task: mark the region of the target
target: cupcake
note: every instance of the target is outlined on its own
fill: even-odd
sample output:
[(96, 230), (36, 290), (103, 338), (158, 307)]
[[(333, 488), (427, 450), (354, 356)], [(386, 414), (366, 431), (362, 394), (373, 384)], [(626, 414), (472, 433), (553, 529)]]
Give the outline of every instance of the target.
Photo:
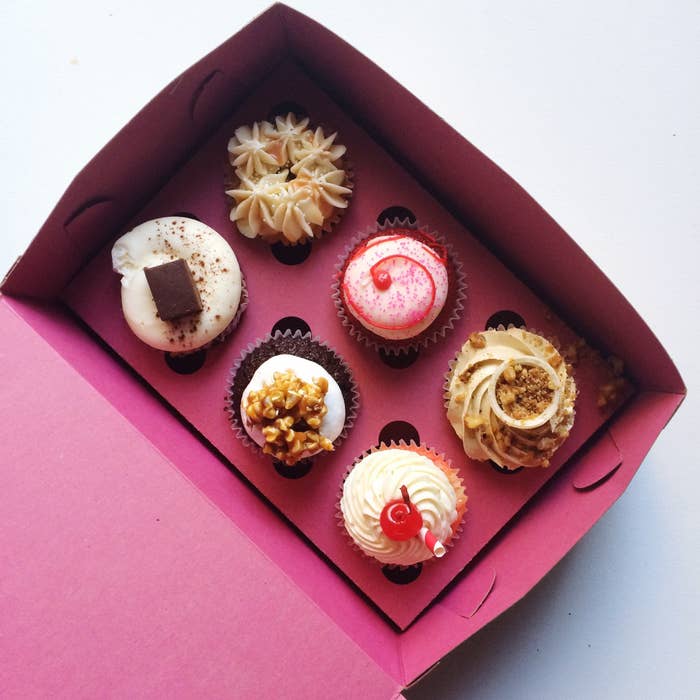
[(460, 265), (456, 263), (450, 250), (433, 235), (425, 230), (394, 221), (374, 231), (350, 247), (339, 262), (333, 296), (341, 318), (351, 334), (369, 346), (396, 352), (437, 341), (460, 315), (464, 296), (464, 278)]
[(117, 239), (112, 249), (113, 270), (121, 275), (121, 294), (122, 310), (128, 326), (139, 339), (153, 348), (174, 353), (188, 353), (205, 347), (227, 335), (237, 323), (247, 302), (247, 293), (237, 258), (228, 243), (213, 229), (197, 220), (176, 216), (147, 221)]
[(475, 460), (492, 461), (502, 469), (513, 470), (523, 467), (547, 467), (555, 452), (567, 438), (574, 423), (577, 389), (568, 365), (554, 346), (546, 338), (523, 329), (510, 327), (506, 330), (501, 328), (471, 334), (454, 361), (447, 379), (446, 396), (447, 416), (453, 428), (462, 441), (466, 455)]
[(321, 453), (333, 451), (342, 440), (355, 419), (358, 402), (357, 389), (348, 367), (332, 350), (307, 334), (278, 331), (245, 352), (234, 368), (227, 399), (229, 413), (234, 431), (247, 443), (261, 449), (263, 453), (289, 467)]
[(410, 566), (435, 557), (440, 559), (446, 552), (446, 547), (455, 539), (466, 509), (467, 497), (459, 474), (444, 457), (423, 446), (402, 443), (387, 445), (383, 444), (362, 456), (349, 471), (343, 485), (339, 506), (340, 515), (346, 531), (356, 546), (365, 554), (384, 564)]
[(352, 184), (345, 160), (346, 146), (335, 143), (337, 133), (326, 135), (322, 127), (309, 128), (309, 118), (299, 119), (290, 112), (285, 117), (277, 116), (274, 125), (266, 120), (237, 128), (228, 144), (229, 162), (234, 172), (231, 185), (225, 192), (235, 202), (229, 215), (241, 234), (249, 238), (260, 237), (268, 243), (300, 244), (315, 238), (330, 230), (348, 204), (348, 199), (352, 192)]

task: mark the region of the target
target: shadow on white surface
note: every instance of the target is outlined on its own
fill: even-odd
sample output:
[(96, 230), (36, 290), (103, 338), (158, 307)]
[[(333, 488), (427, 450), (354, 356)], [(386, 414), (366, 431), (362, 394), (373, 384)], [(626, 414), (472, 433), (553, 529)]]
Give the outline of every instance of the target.
[[(683, 619), (683, 607), (696, 605), (697, 563), (687, 554), (697, 551), (697, 535), (677, 528), (681, 520), (668, 514), (669, 494), (664, 486), (668, 465), (651, 455), (621, 498), (574, 549), (529, 595), (445, 658), (425, 679), (404, 693), (409, 700), (472, 698), (659, 698), (668, 697), (669, 687), (685, 688), (691, 698), (692, 681), (690, 666), (672, 658), (679, 648), (687, 649), (687, 659), (697, 658), (698, 642)], [(652, 675), (644, 668), (654, 658), (656, 669)], [(688, 678), (671, 677), (679, 671), (687, 673)]]

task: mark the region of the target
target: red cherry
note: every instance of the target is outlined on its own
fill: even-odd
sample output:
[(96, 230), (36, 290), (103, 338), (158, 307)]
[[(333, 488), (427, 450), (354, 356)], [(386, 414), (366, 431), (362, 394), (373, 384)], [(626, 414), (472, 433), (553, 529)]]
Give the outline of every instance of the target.
[(393, 500), (385, 505), (380, 516), (380, 525), (384, 533), (391, 539), (395, 541), (404, 541), (410, 539), (418, 534), (423, 525), (423, 521), (420, 513), (411, 503), (405, 486), (401, 487), (404, 499)]
[(392, 281), (391, 277), (389, 273), (385, 271), (379, 271), (372, 269), (372, 275), (374, 284), (378, 289), (383, 290), (388, 289), (391, 285)]

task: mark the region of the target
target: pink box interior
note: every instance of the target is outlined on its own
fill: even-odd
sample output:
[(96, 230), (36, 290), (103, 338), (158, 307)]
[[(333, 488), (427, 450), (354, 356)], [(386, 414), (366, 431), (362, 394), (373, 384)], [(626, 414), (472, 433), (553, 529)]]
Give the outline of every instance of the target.
[[(530, 326), (559, 338), (565, 347), (575, 341), (572, 332), (526, 287), (419, 186), (417, 182), (335, 106), (294, 64), (282, 63), (271, 73), (127, 226), (181, 211), (189, 212), (229, 238), (247, 277), (250, 300), (249, 311), (228, 342), (209, 351), (203, 368), (185, 377), (168, 369), (162, 353), (152, 351), (133, 336), (120, 313), (120, 278), (111, 272), (111, 240), (73, 280), (63, 295), (69, 306), (194, 427), (264, 494), (268, 499), (402, 629), (406, 627), (559, 468), (608, 417), (596, 407), (597, 388), (606, 380), (606, 366), (582, 359), (575, 372), (580, 390), (574, 432), (549, 469), (506, 475), (465, 458), (462, 446), (444, 417), (442, 386), (449, 362), (471, 331), (484, 329), (487, 319), (499, 310), (516, 310)], [(264, 242), (248, 240), (232, 231), (222, 185), (226, 144), (236, 127), (263, 118), (275, 104), (293, 98), (308, 109), (314, 123), (332, 124), (348, 148), (354, 166), (355, 190), (349, 210), (332, 234), (322, 238), (302, 265), (292, 266), (277, 262)], [(422, 353), (415, 363), (404, 369), (390, 369), (377, 354), (352, 339), (338, 320), (330, 291), (336, 261), (349, 240), (375, 222), (378, 213), (394, 204), (408, 205), (421, 221), (437, 229), (464, 263), (469, 291), (465, 312), (456, 327), (440, 345)], [(338, 351), (354, 371), (362, 399), (358, 420), (348, 439), (333, 454), (318, 459), (310, 474), (294, 481), (281, 477), (258, 450), (250, 451), (232, 433), (223, 400), (232, 365), (251, 342), (266, 335), (281, 318), (302, 317), (320, 337)], [(447, 558), (424, 567), (417, 580), (401, 590), (386, 578), (378, 565), (351, 549), (335, 518), (339, 487), (351, 461), (377, 442), (382, 427), (395, 420), (413, 424), (424, 443), (446, 454), (461, 471), (470, 500), (463, 533)], [(204, 492), (218, 504), (216, 492)]]
[[(79, 175), (3, 285), (2, 313), (14, 331), (14, 342), (2, 341), (10, 356), (18, 338), (33, 348), (39, 335), (71, 365), (45, 379), (60, 400), (79, 410), (86, 401), (109, 413), (110, 437), (120, 449), (134, 427), (159, 451), (160, 471), (168, 465), (194, 483), (169, 512), (177, 523), (195, 511), (220, 510), (209, 540), (232, 547), (252, 565), (269, 557), (309, 599), (335, 623), (340, 651), (349, 636), (396, 687), (407, 685), (456, 645), (524, 595), (573, 545), (624, 489), (652, 442), (683, 398), (684, 385), (664, 350), (628, 303), (576, 245), (511, 179), (373, 64), (318, 24), (279, 4), (178, 78), (150, 103)], [(483, 328), (487, 317), (501, 309), (517, 310), (530, 326), (569, 341), (574, 328), (593, 344), (622, 356), (638, 391), (606, 424), (594, 404), (600, 369), (583, 362), (576, 370), (581, 393), (575, 431), (551, 468), (504, 476), (466, 460), (442, 413), (440, 388), (448, 360), (471, 330)], [(108, 253), (113, 239), (137, 220), (189, 211), (229, 237), (247, 275), (252, 300), (243, 322), (226, 344), (209, 352), (204, 368), (189, 378), (169, 373), (161, 355), (142, 347), (127, 331), (118, 311), (118, 278), (110, 272)], [(301, 267), (283, 267), (260, 244), (232, 235), (221, 190), (223, 150), (233, 127), (264, 116), (271, 106), (289, 98), (307, 107), (315, 120), (338, 128), (357, 168), (357, 189), (350, 210), (334, 233), (320, 243)], [(467, 273), (469, 297), (462, 320), (445, 343), (420, 357), (409, 370), (390, 370), (341, 328), (328, 292), (332, 267), (348, 239), (390, 205), (404, 205), (451, 241)], [(268, 332), (279, 317), (301, 316), (350, 363), (361, 389), (361, 409), (357, 424), (338, 453), (317, 462), (309, 476), (297, 481), (282, 480), (265, 462), (235, 440), (222, 409), (228, 370), (245, 345)], [(379, 568), (350, 550), (334, 519), (338, 488), (347, 464), (374, 442), (381, 427), (394, 419), (414, 423), (424, 441), (447, 454), (461, 469), (471, 499), (462, 537), (443, 562), (428, 564), (415, 582), (401, 589), (385, 580)], [(84, 485), (61, 533), (69, 541), (90, 494), (104, 498), (102, 515), (120, 519), (120, 503), (108, 498), (111, 488), (78, 468), (70, 473)], [(222, 577), (217, 595), (236, 609), (238, 622), (266, 626), (254, 601), (255, 587)], [(99, 439), (70, 431), (70, 435), (119, 482), (119, 464), (105, 457)], [(298, 281), (299, 299), (288, 299), (270, 292), (280, 274)], [(427, 420), (411, 400), (418, 387), (430, 387), (434, 405)], [(11, 439), (19, 461), (28, 461), (27, 435), (20, 431)], [(147, 382), (146, 386), (86, 329), (85, 322)], [(15, 479), (38, 486), (45, 473), (24, 467)], [(19, 494), (7, 489), (2, 497), (21, 519)], [(313, 673), (335, 673), (341, 662), (338, 657), (316, 666)], [(224, 465), (231, 461), (277, 510)], [(18, 389), (17, 403), (27, 406), (26, 424), (37, 406)], [(146, 478), (153, 503), (160, 499), (155, 472)], [(45, 508), (59, 509), (60, 492), (44, 494)], [(35, 592), (42, 600), (49, 595), (47, 580), (37, 578)], [(201, 577), (212, 567), (220, 574), (216, 559), (203, 557)], [(300, 607), (282, 626), (306, 623)], [(37, 347), (43, 362), (55, 367), (58, 357)], [(134, 567), (146, 543), (132, 541)], [(183, 547), (201, 547), (190, 531)], [(21, 388), (22, 376), (10, 375), (6, 380)], [(39, 525), (26, 535), (32, 541), (41, 536)], [(77, 638), (76, 655), (89, 640)], [(392, 400), (381, 398), (389, 382)], [(92, 602), (107, 615), (107, 603)], [(58, 301), (63, 298), (82, 322)], [(74, 382), (80, 391), (64, 389)]]

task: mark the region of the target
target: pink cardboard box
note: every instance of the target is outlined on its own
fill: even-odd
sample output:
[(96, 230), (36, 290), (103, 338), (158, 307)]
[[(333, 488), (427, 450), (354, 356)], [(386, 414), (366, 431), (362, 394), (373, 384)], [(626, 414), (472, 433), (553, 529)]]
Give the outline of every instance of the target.
[[(663, 348), (629, 304), (577, 246), (516, 183), (382, 71), (327, 30), (284, 5), (276, 5), (162, 90), (78, 175), (24, 255), (5, 278), (0, 299), (4, 444), (0, 507), (10, 526), (0, 531), (2, 565), (3, 632), (13, 654), (0, 668), (0, 689), (8, 694), (127, 695), (243, 695), (326, 696), (325, 685), (341, 680), (349, 695), (393, 698), (444, 655), (527, 593), (569, 550), (624, 490), (652, 443), (683, 399), (684, 384)], [(245, 345), (266, 332), (277, 316), (302, 314), (295, 300), (275, 299), (270, 317), (259, 307), (266, 267), (257, 268), (261, 247), (229, 235), (218, 173), (210, 166), (232, 125), (253, 120), (279, 93), (279, 101), (295, 97), (340, 129), (357, 165), (357, 190), (347, 217), (304, 264), (330, 270), (346, 234), (366, 227), (384, 207), (403, 205), (448, 236), (460, 254), (471, 289), (464, 316), (445, 344), (414, 364), (415, 377), (427, 381), (436, 366), (441, 374), (470, 329), (480, 329), (491, 312), (515, 306), (531, 325), (567, 337), (573, 328), (593, 345), (622, 358), (636, 391), (614, 415), (601, 417), (593, 411), (595, 371), (584, 367), (577, 431), (550, 469), (504, 477), (482, 466), (463, 468), (471, 502), (463, 537), (442, 563), (426, 566), (416, 582), (400, 588), (386, 581), (378, 568), (355, 554), (325, 522), (345, 468), (372, 440), (383, 423), (400, 417), (370, 389), (380, 364), (344, 332), (329, 306), (314, 307), (312, 329), (340, 350), (358, 376), (362, 397), (360, 420), (334, 464), (291, 487), (257, 464), (254, 455), (233, 441), (222, 410), (227, 370)], [(251, 307), (231, 340), (211, 354), (196, 381), (169, 374), (160, 357), (134, 342), (115, 311), (119, 283), (107, 266), (110, 243), (133, 222), (177, 211), (192, 211), (231, 239), (251, 285)], [(435, 425), (420, 436), (459, 459), (436, 395)], [(500, 488), (503, 494), (491, 522), (478, 505)], [(268, 256), (268, 274), (287, 274)]]

